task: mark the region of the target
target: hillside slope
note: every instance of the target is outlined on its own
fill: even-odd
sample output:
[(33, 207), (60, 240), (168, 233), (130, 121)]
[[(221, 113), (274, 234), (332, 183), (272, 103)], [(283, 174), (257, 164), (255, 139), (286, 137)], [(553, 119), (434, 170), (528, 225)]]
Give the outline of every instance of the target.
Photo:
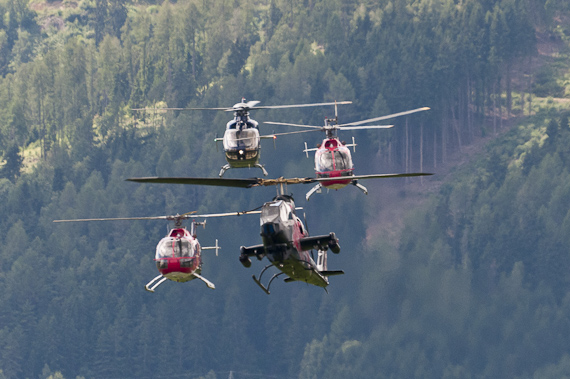
[[(229, 5), (225, 2), (182, 1), (163, 4), (85, 1), (46, 5), (12, 1), (0, 3), (0, 149), (6, 162), (0, 173), (0, 369), (5, 377), (157, 377), (419, 377), (470, 376), (506, 377), (563, 372), (567, 364), (565, 341), (553, 333), (566, 330), (565, 225), (566, 125), (553, 106), (564, 93), (563, 67), (557, 57), (534, 89), (514, 79), (508, 92), (506, 76), (515, 72), (514, 61), (526, 62), (536, 46), (529, 29), (533, 16), (519, 0), (495, 2), (468, 0), (461, 6), (432, 0), (370, 3), (316, 1), (305, 4), (266, 1)], [(243, 97), (269, 105), (352, 99), (355, 106), (341, 109), (339, 116), (347, 122), (425, 105), (433, 108), (428, 114), (395, 121), (396, 128), (386, 133), (357, 132), (358, 150), (354, 155), (358, 173), (423, 170), (437, 172), (480, 137), (492, 135), (508, 114), (523, 116), (530, 105), (535, 117), (490, 148), (489, 155), (446, 183), (435, 198), (417, 201), (412, 195), (424, 191), (418, 182), (394, 180), (391, 194), (371, 183), (368, 198), (353, 188), (314, 196), (309, 203), (303, 202), (304, 187), (289, 187), (304, 210), (311, 235), (334, 231), (341, 239), (342, 254), (329, 256), (329, 269), (344, 269), (346, 275), (332, 278), (329, 293), (298, 283), (276, 283), (269, 298), (250, 278), (262, 268), (262, 262), (247, 270), (238, 263), (239, 246), (260, 244), (258, 222), (244, 218), (211, 221), (198, 235), (204, 246), (218, 238), (223, 249), (219, 256), (206, 256), (203, 274), (217, 285), (214, 292), (199, 283), (166, 283), (152, 296), (142, 288), (156, 273), (153, 258), (155, 244), (165, 233), (166, 224), (147, 221), (61, 225), (51, 222), (56, 218), (117, 217), (254, 209), (275, 195), (274, 189), (260, 188), (246, 190), (130, 184), (123, 179), (134, 176), (216, 176), (224, 160), (211, 141), (232, 115), (193, 112), (131, 113), (131, 108), (164, 104), (181, 107), (229, 106)], [(278, 139), (276, 147), (263, 146), (263, 160), (272, 176), (312, 176), (312, 162), (302, 156), (303, 142), (318, 143), (321, 136), (306, 140), (300, 137)], [(255, 119), (318, 124), (335, 110), (256, 111)], [(378, 203), (380, 218), (396, 213), (400, 227), (392, 230), (374, 214)], [(39, 151), (37, 160), (23, 170), (20, 151)], [(235, 171), (227, 177), (254, 176), (258, 171)], [(390, 235), (367, 233), (367, 227), (374, 224)], [(399, 209), (413, 206), (408, 217), (399, 217)]]

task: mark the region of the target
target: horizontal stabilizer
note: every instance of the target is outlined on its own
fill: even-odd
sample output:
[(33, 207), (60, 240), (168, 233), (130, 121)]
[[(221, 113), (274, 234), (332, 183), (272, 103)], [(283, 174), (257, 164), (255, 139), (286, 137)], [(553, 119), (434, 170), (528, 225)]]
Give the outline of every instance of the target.
[(330, 276), (343, 275), (344, 273), (344, 271), (340, 270), (334, 270), (332, 271), (320, 271), (320, 274), (326, 277)]

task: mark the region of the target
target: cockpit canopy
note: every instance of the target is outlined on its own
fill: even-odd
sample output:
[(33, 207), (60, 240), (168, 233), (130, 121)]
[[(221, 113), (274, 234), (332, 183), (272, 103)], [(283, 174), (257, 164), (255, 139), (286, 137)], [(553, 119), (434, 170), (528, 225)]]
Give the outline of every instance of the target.
[(250, 128), (241, 130), (237, 129), (226, 129), (223, 140), (224, 150), (239, 149), (256, 149), (259, 145), (259, 134), (258, 129), (254, 128)]
[(247, 129), (251, 129), (253, 128), (258, 129), (258, 122), (252, 119), (251, 119), (247, 116), (237, 116), (232, 120), (226, 123), (226, 129), (236, 129), (240, 130)]
[(294, 208), (294, 203), (290, 203), (286, 201), (282, 200), (279, 200), (271, 202), (265, 203), (261, 209), (260, 224), (261, 225), (268, 223), (272, 223), (274, 224), (281, 223), (293, 220), (292, 207)]
[(346, 151), (336, 150), (333, 151), (329, 150), (325, 150), (323, 151), (319, 151), (315, 156), (315, 166), (317, 172), (334, 171), (345, 170), (349, 170), (353, 168), (350, 152)]
[(174, 258), (187, 257), (193, 257), (197, 255), (199, 251), (199, 244), (195, 239), (191, 239), (187, 237), (168, 236), (162, 239), (158, 244), (156, 250), (156, 259)]

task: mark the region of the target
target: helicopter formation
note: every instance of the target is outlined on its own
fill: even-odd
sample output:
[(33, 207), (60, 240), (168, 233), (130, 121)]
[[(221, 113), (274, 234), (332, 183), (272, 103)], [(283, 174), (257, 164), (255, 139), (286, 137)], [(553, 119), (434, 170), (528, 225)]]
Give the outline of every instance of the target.
[[(265, 177), (268, 173), (260, 162), (261, 139), (274, 139), (278, 136), (282, 135), (295, 134), (304, 132), (293, 132), (264, 135), (260, 135), (259, 131), (258, 122), (250, 117), (250, 110), (271, 109), (279, 109), (313, 107), (334, 105), (339, 104), (351, 104), (351, 101), (299, 104), (292, 105), (258, 106), (261, 101), (247, 101), (243, 97), (240, 102), (235, 104), (231, 107), (197, 108), (155, 108), (159, 110), (183, 111), (194, 110), (215, 111), (234, 112), (234, 118), (227, 122), (223, 138), (214, 138), (215, 143), (222, 141), (223, 145), (223, 151), (227, 162), (220, 170), (219, 177), (223, 177), (224, 173), (231, 168), (246, 168), (255, 167), (261, 169)], [(136, 108), (132, 111), (142, 111), (147, 110), (146, 108)]]
[[(252, 265), (251, 258), (259, 260), (267, 258), (269, 262), (257, 276), (252, 275), (253, 280), (266, 294), (270, 294), (270, 286), (276, 278), (285, 275), (284, 282), (303, 282), (326, 289), (329, 284), (328, 277), (345, 274), (342, 270), (328, 270), (327, 253), (329, 249), (336, 255), (340, 252), (339, 240), (333, 231), (325, 235), (310, 236), (305, 226), (295, 211), (302, 208), (296, 207), (293, 197), (286, 192), (286, 185), (316, 183), (305, 195), (306, 200), (323, 188), (340, 189), (352, 184), (366, 194), (368, 190), (357, 181), (366, 179), (433, 175), (429, 172), (355, 175), (349, 147), (355, 147), (354, 137), (351, 145), (341, 142), (336, 133), (340, 130), (371, 129), (387, 129), (394, 125), (362, 125), (427, 110), (427, 107), (345, 124), (338, 124), (337, 105), (350, 104), (350, 101), (326, 103), (268, 106), (258, 106), (259, 101), (247, 101), (243, 99), (231, 108), (160, 108), (170, 110), (218, 110), (234, 112), (234, 119), (227, 123), (224, 137), (215, 141), (222, 140), (227, 164), (223, 166), (217, 178), (183, 177), (149, 177), (127, 178), (130, 182), (218, 186), (244, 188), (267, 186), (277, 186), (277, 196), (255, 210), (236, 212), (197, 215), (193, 212), (171, 216), (59, 220), (53, 222), (107, 221), (114, 220), (165, 220), (174, 222), (174, 227), (157, 244), (155, 258), (156, 265), (160, 274), (144, 286), (146, 290), (152, 292), (161, 284), (167, 280), (182, 282), (198, 279), (214, 290), (215, 285), (201, 275), (202, 267), (202, 250), (215, 249), (217, 254), (219, 249), (218, 242), (212, 247), (201, 247), (196, 237), (196, 226), (205, 226), (206, 221), (198, 222), (193, 219), (254, 214), (260, 214), (260, 234), (262, 243), (254, 246), (240, 246), (239, 262), (248, 269)], [(312, 131), (324, 131), (327, 137), (316, 148), (308, 149), (306, 142), (304, 152), (315, 151), (315, 177), (266, 179), (260, 178), (223, 178), (223, 174), (231, 168), (258, 167), (266, 177), (267, 172), (260, 162), (260, 139)], [(335, 105), (335, 118), (325, 118), (325, 126), (316, 126), (274, 122), (264, 122), (275, 125), (299, 127), (307, 130), (273, 134), (264, 136), (260, 135), (257, 121), (250, 118), (249, 111), (255, 109), (271, 109), (320, 106)], [(262, 278), (265, 272), (273, 266), (278, 270), (264, 285)], [(190, 231), (182, 226), (182, 221), (192, 218)]]

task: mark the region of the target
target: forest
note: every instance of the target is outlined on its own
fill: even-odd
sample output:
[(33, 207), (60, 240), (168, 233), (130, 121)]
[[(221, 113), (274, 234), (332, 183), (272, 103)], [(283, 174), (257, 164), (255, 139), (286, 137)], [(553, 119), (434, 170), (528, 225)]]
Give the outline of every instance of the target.
[[(288, 0), (201, 1), (53, 0), (0, 0), (0, 213), (0, 378), (367, 378), (417, 377), (426, 378), (558, 378), (570, 375), (570, 211), (570, 6), (566, 0)], [(331, 278), (328, 293), (317, 287), (276, 281), (269, 297), (250, 279), (263, 265), (245, 269), (238, 260), (240, 246), (261, 244), (256, 216), (211, 220), (197, 234), (204, 247), (220, 240), (220, 256), (205, 251), (203, 275), (217, 285), (214, 292), (201, 283), (165, 283), (152, 295), (143, 286), (157, 274), (153, 259), (155, 246), (169, 225), (161, 221), (54, 224), (53, 219), (152, 216), (190, 212), (209, 213), (254, 209), (275, 196), (274, 188), (231, 189), (139, 184), (124, 181), (132, 176), (216, 176), (225, 159), (212, 140), (222, 134), (230, 112), (161, 111), (161, 107), (229, 107), (243, 98), (269, 105), (349, 100), (354, 104), (339, 107), (339, 120), (349, 122), (428, 105), (432, 110), (393, 120), (392, 130), (356, 131), (355, 172), (359, 174), (424, 171), (436, 174), (428, 179), (389, 179), (369, 184), (368, 197), (354, 188), (319, 194), (304, 202), (305, 185), (288, 187), (303, 210), (311, 234), (337, 233), (342, 253), (329, 256), (329, 270), (344, 269), (345, 275)], [(321, 136), (294, 136), (263, 143), (262, 159), (271, 177), (314, 176), (312, 161), (304, 156), (302, 143), (317, 144)], [(263, 120), (319, 125), (334, 114), (334, 107), (252, 111), (262, 131), (274, 132)], [(228, 170), (227, 177), (251, 177), (261, 174), (255, 169)]]

